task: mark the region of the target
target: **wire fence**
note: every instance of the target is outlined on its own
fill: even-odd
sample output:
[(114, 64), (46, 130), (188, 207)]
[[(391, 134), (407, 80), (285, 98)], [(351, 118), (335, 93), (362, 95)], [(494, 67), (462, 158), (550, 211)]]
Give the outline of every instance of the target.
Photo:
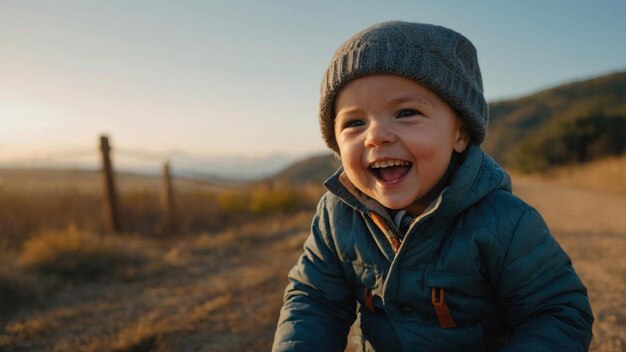
[[(168, 230), (175, 230), (177, 222), (174, 195), (173, 180), (188, 182), (201, 186), (209, 186), (215, 188), (223, 187), (227, 182), (204, 178), (179, 170), (174, 174), (166, 154), (152, 151), (121, 148), (114, 148), (110, 145), (108, 136), (102, 135), (100, 139), (100, 147), (91, 149), (80, 149), (46, 153), (30, 156), (0, 161), (0, 168), (40, 168), (45, 169), (49, 167), (58, 168), (72, 167), (85, 169), (100, 170), (102, 177), (105, 220), (105, 225), (110, 232), (117, 233), (121, 232), (120, 210), (117, 193), (116, 174), (122, 170), (126, 171), (130, 168), (121, 168), (117, 165), (136, 165), (142, 163), (149, 166), (152, 176), (157, 172), (161, 179), (160, 201), (163, 211), (163, 226)], [(125, 162), (119, 163), (120, 159)], [(233, 186), (237, 183), (228, 184)]]

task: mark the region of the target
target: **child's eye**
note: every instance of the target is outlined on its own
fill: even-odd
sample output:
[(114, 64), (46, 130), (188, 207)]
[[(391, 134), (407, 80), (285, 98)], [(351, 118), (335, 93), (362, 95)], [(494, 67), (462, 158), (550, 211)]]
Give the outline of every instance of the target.
[(422, 114), (418, 111), (413, 109), (402, 109), (404, 110), (400, 110), (397, 114), (397, 117), (400, 118), (408, 117), (417, 115), (421, 115)]
[(352, 119), (354, 120), (349, 120), (344, 123), (343, 126), (344, 129), (347, 128), (362, 126), (366, 123), (362, 120), (356, 119)]

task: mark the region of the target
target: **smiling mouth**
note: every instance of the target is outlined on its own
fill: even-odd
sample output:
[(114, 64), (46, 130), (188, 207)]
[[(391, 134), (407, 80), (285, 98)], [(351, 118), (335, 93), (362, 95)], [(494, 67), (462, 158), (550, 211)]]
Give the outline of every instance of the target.
[(408, 173), (412, 166), (412, 163), (402, 160), (386, 160), (384, 161), (377, 161), (371, 164), (368, 168), (376, 177), (378, 179), (382, 181), (387, 183), (391, 183), (396, 182), (400, 180)]

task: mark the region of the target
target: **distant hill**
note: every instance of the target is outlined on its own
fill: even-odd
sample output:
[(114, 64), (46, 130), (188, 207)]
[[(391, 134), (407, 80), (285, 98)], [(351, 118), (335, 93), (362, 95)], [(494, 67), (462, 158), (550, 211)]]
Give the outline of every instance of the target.
[[(515, 159), (515, 152), (523, 147), (526, 154), (530, 151), (545, 152), (545, 147), (555, 148), (555, 138), (568, 139), (572, 136), (560, 136), (568, 129), (578, 128), (578, 135), (581, 128), (589, 128), (590, 123), (571, 123), (575, 120), (591, 118), (597, 119), (607, 117), (607, 121), (593, 124), (593, 128), (600, 129), (594, 132), (600, 136), (605, 133), (612, 133), (614, 137), (600, 142), (589, 141), (596, 144), (588, 148), (602, 149), (607, 145), (614, 144), (618, 134), (616, 128), (622, 131), (626, 125), (626, 72), (619, 72), (587, 80), (574, 82), (548, 89), (529, 96), (507, 101), (494, 102), (490, 104), (490, 124), (488, 137), (483, 148), (497, 160), (506, 165), (510, 165), (519, 160), (520, 151)], [(579, 136), (572, 143), (586, 143), (589, 136)], [(582, 154), (588, 154), (585, 150)]]
[(330, 154), (320, 155), (307, 158), (303, 160), (295, 162), (272, 177), (276, 181), (280, 182), (299, 183), (306, 183), (310, 182), (317, 183), (321, 183), (324, 181), (334, 173), (340, 165), (339, 159)]

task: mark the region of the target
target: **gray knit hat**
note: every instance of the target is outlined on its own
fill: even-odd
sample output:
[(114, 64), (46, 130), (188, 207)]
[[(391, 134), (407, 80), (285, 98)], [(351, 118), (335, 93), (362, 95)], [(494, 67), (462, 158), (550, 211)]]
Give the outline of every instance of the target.
[(335, 53), (323, 79), (321, 89), (319, 118), (323, 137), (328, 147), (338, 153), (338, 147), (334, 133), (334, 101), (341, 88), (352, 79), (375, 74), (394, 74), (414, 80), (436, 92), (466, 119), (474, 143), (481, 144), (485, 138), (488, 122), (488, 106), (483, 96), (482, 79), (477, 59), (476, 50), (471, 42), (459, 33), (444, 27), (426, 24), (391, 21), (374, 25), (356, 34), (341, 46)]

